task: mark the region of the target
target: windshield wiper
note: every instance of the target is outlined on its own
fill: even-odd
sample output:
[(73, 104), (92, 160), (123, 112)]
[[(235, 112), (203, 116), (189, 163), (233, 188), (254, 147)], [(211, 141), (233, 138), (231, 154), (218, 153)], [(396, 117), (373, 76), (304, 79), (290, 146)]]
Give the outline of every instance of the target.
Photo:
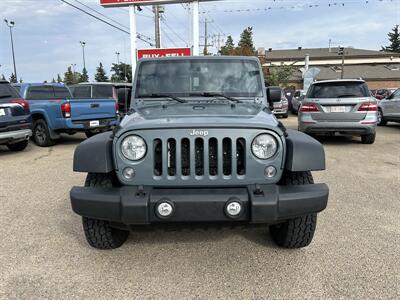
[(145, 94), (139, 95), (138, 99), (139, 98), (166, 98), (171, 99), (177, 101), (181, 103), (186, 103), (187, 101), (178, 97), (166, 94), (163, 94), (154, 93), (150, 94)]
[(12, 95), (0, 95), (0, 98), (7, 98), (12, 97)]
[(191, 96), (195, 96), (212, 97), (221, 97), (234, 102), (238, 103), (242, 102), (241, 101), (237, 99), (226, 95), (221, 93), (207, 92), (200, 92), (198, 93), (192, 93), (188, 94)]

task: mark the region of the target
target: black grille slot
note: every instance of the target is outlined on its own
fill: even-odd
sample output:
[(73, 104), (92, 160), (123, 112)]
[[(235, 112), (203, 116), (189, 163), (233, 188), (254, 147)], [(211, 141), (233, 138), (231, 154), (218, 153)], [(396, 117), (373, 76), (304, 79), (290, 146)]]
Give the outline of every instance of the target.
[(218, 173), (218, 142), (216, 138), (211, 138), (209, 141), (209, 174), (212, 176), (216, 176)]
[(240, 175), (245, 175), (246, 171), (246, 157), (245, 153), (246, 146), (246, 142), (244, 138), (238, 138), (236, 142), (236, 150), (237, 170), (237, 174)]
[(181, 159), (182, 175), (185, 176), (189, 176), (190, 174), (190, 140), (186, 138), (185, 138), (181, 140)]
[(168, 154), (167, 152), (168, 166), (168, 175), (171, 176), (175, 176), (176, 174), (176, 140), (171, 138), (167, 140), (167, 146)]
[(204, 175), (204, 142), (202, 138), (197, 138), (195, 141), (195, 173), (197, 176), (201, 176)]
[(162, 141), (159, 139), (155, 139), (153, 144), (154, 158), (154, 175), (157, 176), (161, 176), (162, 174)]
[(223, 141), (222, 145), (223, 149), (223, 174), (226, 176), (231, 175), (232, 171), (232, 143), (230, 138), (224, 138)]

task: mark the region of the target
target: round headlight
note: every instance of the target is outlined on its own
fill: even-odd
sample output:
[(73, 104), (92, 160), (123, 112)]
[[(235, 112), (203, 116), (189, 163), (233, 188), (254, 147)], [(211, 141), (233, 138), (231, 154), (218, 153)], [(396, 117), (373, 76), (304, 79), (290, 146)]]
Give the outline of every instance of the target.
[(278, 146), (275, 138), (269, 134), (260, 134), (253, 140), (252, 145), (252, 151), (255, 156), (260, 159), (267, 159), (273, 156), (277, 151)]
[(146, 145), (145, 141), (140, 137), (136, 135), (132, 135), (125, 137), (121, 144), (121, 150), (124, 157), (130, 160), (136, 161), (141, 159), (145, 156), (147, 148)]

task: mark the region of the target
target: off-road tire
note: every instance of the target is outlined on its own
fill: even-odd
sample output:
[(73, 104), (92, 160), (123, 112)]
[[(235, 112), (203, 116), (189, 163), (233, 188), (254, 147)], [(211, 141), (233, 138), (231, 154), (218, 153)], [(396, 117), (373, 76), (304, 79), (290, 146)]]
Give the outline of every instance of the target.
[(385, 120), (385, 117), (384, 119), (382, 111), (379, 107), (378, 112), (378, 121), (377, 125), (380, 126), (386, 126), (387, 124), (387, 120)]
[(364, 144), (373, 144), (375, 141), (376, 133), (371, 134), (361, 135), (361, 142)]
[[(283, 223), (272, 225), (270, 227), (270, 231), (272, 238), (278, 246), (286, 248), (300, 248), (308, 246), (311, 242), (313, 238), (316, 227), (317, 219), (317, 214), (314, 213), (287, 220)], [(296, 185), (313, 184), (314, 182), (311, 172), (307, 171), (301, 172), (292, 172), (286, 171), (283, 176), (280, 182), (281, 185)]]
[(53, 146), (56, 142), (55, 140), (51, 139), (50, 135), (50, 131), (47, 124), (45, 120), (41, 119), (39, 119), (34, 122), (32, 138), (36, 145), (42, 147), (46, 147)]
[[(129, 235), (129, 231), (127, 231), (111, 227), (109, 221), (95, 219), (86, 217), (82, 217), (83, 228), (88, 243), (93, 247), (99, 249), (105, 250), (110, 249), (114, 249), (120, 247), (127, 239)], [(117, 184), (115, 176), (111, 173), (105, 174), (93, 173), (89, 173), (86, 178), (85, 185), (87, 187), (107, 187), (107, 188), (116, 186)]]
[(28, 140), (25, 140), (23, 141), (11, 144), (7, 144), (8, 149), (12, 151), (22, 151), (26, 148), (28, 144)]

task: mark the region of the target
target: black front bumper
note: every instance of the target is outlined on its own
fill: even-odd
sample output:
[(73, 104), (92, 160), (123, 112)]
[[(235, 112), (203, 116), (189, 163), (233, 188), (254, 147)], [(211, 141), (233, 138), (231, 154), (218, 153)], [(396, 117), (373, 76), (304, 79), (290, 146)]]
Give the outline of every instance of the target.
[[(312, 185), (286, 186), (271, 185), (251, 186), (236, 188), (207, 188), (163, 189), (149, 188), (139, 189), (135, 187), (126, 186), (118, 188), (73, 187), (70, 193), (71, 202), (73, 211), (79, 215), (99, 219), (128, 224), (148, 224), (162, 222), (220, 222), (239, 221), (253, 223), (272, 223), (306, 214), (319, 212), (325, 209), (327, 205), (329, 190), (326, 184), (314, 184)], [(174, 213), (168, 218), (161, 218), (157, 216), (156, 211), (157, 204), (164, 201), (171, 203), (174, 207)], [(241, 202), (243, 208), (242, 213), (235, 218), (229, 217), (225, 212), (226, 204), (232, 201)]]

